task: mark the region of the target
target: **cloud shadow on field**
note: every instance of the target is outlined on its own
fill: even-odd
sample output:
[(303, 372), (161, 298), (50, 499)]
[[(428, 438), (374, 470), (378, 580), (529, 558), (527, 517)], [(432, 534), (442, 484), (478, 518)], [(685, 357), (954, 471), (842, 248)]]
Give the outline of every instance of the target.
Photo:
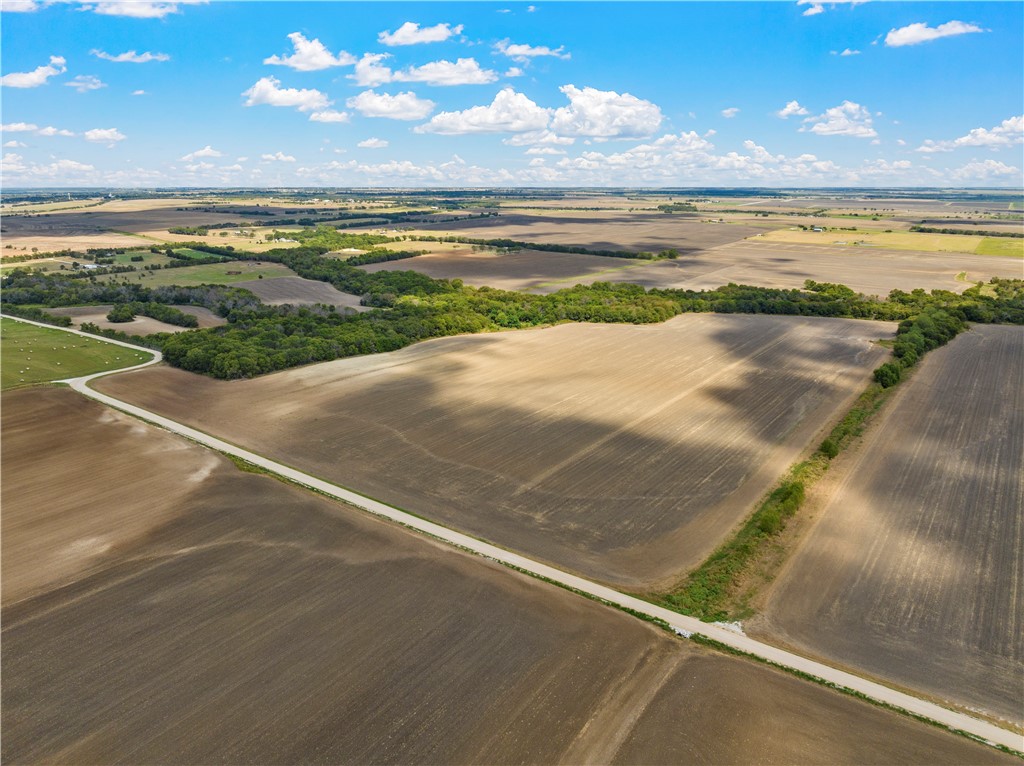
[[(708, 315), (683, 317), (661, 326), (573, 325), (492, 336), (468, 336), (425, 343), (391, 355), (330, 363), (244, 382), (220, 383), (164, 369), (102, 383), (102, 389), (172, 416), (359, 491), (597, 579), (638, 588), (671, 577), (705, 557), (781, 473), (839, 403), (843, 390), (855, 392), (872, 364), (841, 364), (844, 385), (822, 378), (821, 358), (828, 368), (867, 347), (866, 324), (843, 320)], [(825, 326), (837, 328), (833, 342), (813, 338)]]

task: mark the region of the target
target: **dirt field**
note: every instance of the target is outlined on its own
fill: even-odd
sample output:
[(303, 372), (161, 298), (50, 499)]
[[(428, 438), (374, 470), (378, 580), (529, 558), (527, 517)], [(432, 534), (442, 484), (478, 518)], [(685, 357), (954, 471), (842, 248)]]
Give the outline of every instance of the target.
[(979, 326), (929, 355), (855, 453), (843, 458), (815, 501), (821, 517), (777, 582), (758, 631), (831, 659), (1015, 721), (1024, 723), (1024, 552), (1024, 473), (1024, 327)]
[(650, 262), (631, 259), (526, 250), (500, 256), (492, 252), (472, 252), (464, 245), (464, 251), (424, 255), (409, 259), (372, 264), (361, 267), (368, 272), (414, 270), (432, 277), (445, 279), (460, 278), (467, 284), (510, 290), (537, 292), (549, 292), (579, 283), (590, 283), (597, 280), (628, 281), (633, 269), (640, 267), (652, 268)]
[(858, 392), (887, 351), (869, 341), (892, 334), (892, 324), (859, 321), (758, 316), (686, 315), (656, 326), (570, 324), (547, 329), (439, 339), (393, 353), (315, 365), (247, 381), (222, 382), (163, 367), (102, 382), (103, 390), (385, 501), (601, 580), (639, 588), (670, 577), (707, 555), (851, 394)]
[(249, 290), (255, 294), (265, 303), (272, 305), (290, 304), (297, 305), (325, 304), (334, 306), (339, 309), (349, 309), (362, 312), (369, 309), (359, 304), (361, 297), (341, 292), (328, 283), (295, 276), (285, 276), (280, 278), (237, 282), (233, 286)]
[[(4, 502), (4, 575), (48, 585), (34, 598), (7, 599), (3, 611), (4, 676), (2, 757), (5, 763), (653, 763), (1013, 763), (997, 752), (753, 663), (691, 647), (626, 615), (424, 539), (266, 477), (240, 473), (221, 457), (118, 415), (65, 389), (36, 389), (3, 396), (5, 469)], [(39, 508), (50, 509), (45, 537), (55, 550), (92, 548), (90, 565), (77, 567), (75, 582), (52, 576), (48, 558), (8, 555), (40, 533)], [(71, 465), (73, 482), (43, 481)], [(101, 550), (94, 538), (113, 535), (118, 540)]]
[(944, 289), (960, 292), (978, 281), (986, 281), (993, 276), (1021, 278), (1022, 265), (1009, 259), (965, 254), (915, 253), (874, 249), (869, 250), (766, 242), (761, 237), (727, 244), (669, 261), (654, 262), (583, 255), (525, 251), (499, 256), (491, 252), (451, 252), (365, 266), (367, 271), (412, 269), (436, 278), (462, 278), (467, 284), (533, 292), (547, 292), (596, 281), (627, 282), (654, 288), (709, 289), (732, 283), (785, 288), (802, 287), (806, 279), (825, 282), (839, 282), (868, 295), (886, 296), (892, 289)]
[[(129, 322), (114, 323), (107, 320), (106, 316), (113, 306), (109, 304), (97, 305), (46, 309), (49, 314), (71, 317), (74, 326), (79, 327), (84, 323), (92, 323), (102, 328), (122, 331), (132, 335), (144, 336), (161, 332), (179, 332), (189, 329), (140, 315)], [(208, 309), (194, 306), (178, 305), (173, 307), (197, 317), (200, 328), (216, 327), (226, 324), (226, 320), (218, 316)]]
[(529, 214), (510, 214), (497, 217), (446, 223), (422, 227), (422, 232), (443, 236), (447, 234), (487, 239), (508, 238), (520, 241), (557, 244), (572, 244), (598, 249), (611, 249), (655, 252), (671, 248), (687, 253), (739, 240), (760, 232), (757, 228), (740, 225), (725, 226), (701, 223), (698, 217), (645, 212), (582, 211), (571, 213), (564, 211), (549, 213), (531, 210)]

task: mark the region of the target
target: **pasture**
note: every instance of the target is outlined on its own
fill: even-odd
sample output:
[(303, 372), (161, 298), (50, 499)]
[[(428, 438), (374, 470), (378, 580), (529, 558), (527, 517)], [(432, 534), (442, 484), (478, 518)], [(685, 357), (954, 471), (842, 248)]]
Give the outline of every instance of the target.
[(1021, 724), (1024, 681), (1024, 602), (1021, 598), (1024, 566), (1020, 545), (1024, 529), (1024, 327), (980, 325), (927, 356), (853, 453), (843, 455), (809, 500), (820, 518), (797, 550), (770, 595), (757, 632), (826, 658)]
[[(843, 231), (831, 230), (819, 232), (799, 230), (790, 227), (763, 234), (764, 241), (829, 246), (843, 246), (855, 249), (862, 248), (882, 248), (890, 250), (902, 250), (941, 253), (960, 253), (1009, 256), (1024, 258), (1024, 240), (1011, 238), (988, 238), (978, 235), (966, 235), (897, 231), (886, 232), (875, 229), (860, 228), (856, 231)], [(979, 250), (984, 245), (985, 252)]]
[(319, 364), (246, 381), (222, 382), (171, 369), (147, 371), (100, 383), (101, 389), (382, 500), (603, 581), (640, 589), (669, 580), (699, 561), (745, 516), (750, 507), (850, 398), (858, 393), (887, 351), (871, 341), (893, 334), (889, 323), (762, 316), (684, 315), (659, 325), (641, 326), (570, 324), (547, 329), (439, 339), (396, 352)]
[(2, 317), (0, 321), (0, 388), (5, 389), (53, 381), (136, 365), (152, 358), (149, 353), (114, 345), (101, 340), (74, 335), (55, 328), (45, 328)]
[[(226, 459), (61, 389), (7, 392), (2, 401), (5, 459), (3, 553), (4, 587), (19, 586), (4, 596), (4, 761), (66, 763), (511, 763), (790, 762), (1013, 763), (1009, 756), (748, 661), (692, 647), (624, 614), (428, 540), (270, 478), (238, 472)], [(28, 542), (36, 554), (10, 555)], [(71, 480), (59, 483), (48, 480), (58, 470)]]
[(242, 261), (226, 261), (224, 262), (138, 272), (106, 275), (98, 277), (98, 281), (119, 282), (126, 280), (139, 283), (147, 287), (174, 285), (185, 286), (196, 286), (206, 284), (229, 284), (257, 279), (269, 279), (296, 275), (291, 270), (281, 264), (266, 262)]

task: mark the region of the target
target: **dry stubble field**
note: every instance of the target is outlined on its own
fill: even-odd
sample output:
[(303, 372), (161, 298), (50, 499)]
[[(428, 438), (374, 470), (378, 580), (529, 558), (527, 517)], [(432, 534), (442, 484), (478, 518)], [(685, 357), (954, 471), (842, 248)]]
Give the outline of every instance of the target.
[(681, 316), (660, 325), (642, 326), (569, 324), (552, 328), (440, 339), (392, 353), (319, 364), (246, 381), (222, 382), (169, 368), (156, 368), (102, 381), (99, 389), (374, 497), (600, 580), (639, 589), (665, 583), (709, 553), (848, 399), (859, 392), (887, 351), (871, 341), (892, 334), (891, 324), (851, 320), (707, 314)]
[[(144, 336), (161, 332), (181, 332), (189, 328), (173, 325), (141, 315), (136, 316), (132, 321), (117, 323), (107, 321), (106, 316), (112, 308), (112, 304), (72, 307), (48, 308), (46, 313), (70, 317), (74, 326), (79, 327), (84, 323), (92, 323), (102, 328), (122, 331), (132, 335)], [(176, 305), (172, 307), (197, 317), (200, 329), (225, 325), (226, 320), (218, 316), (208, 309), (202, 307), (183, 305)]]
[(507, 238), (519, 241), (553, 244), (573, 244), (595, 249), (645, 251), (655, 252), (671, 248), (687, 253), (739, 240), (757, 233), (762, 229), (743, 225), (718, 225), (701, 223), (696, 214), (686, 216), (656, 212), (594, 211), (540, 213), (532, 210), (531, 214), (503, 214), (497, 217), (443, 223), (422, 227), (416, 231), (437, 236), (453, 235), (484, 239)]
[[(626, 615), (435, 543), (270, 478), (239, 473), (227, 460), (62, 389), (38, 388), (4, 394), (4, 581), (14, 577), (23, 590), (3, 595), (4, 676), (2, 758), (6, 763), (399, 763), (648, 762), (1013, 763), (1000, 753), (747, 661), (694, 649)], [(70, 569), (55, 573), (48, 557), (13, 555), (43, 527), (49, 552), (73, 552)]]
[(777, 637), (802, 649), (1024, 725), (1024, 499), (1024, 327), (977, 326), (930, 354), (889, 405), (887, 415), (873, 427), (855, 453), (842, 457), (817, 500), (823, 507), (819, 519), (776, 584), (757, 630), (766, 637)]
[(1020, 278), (1022, 262), (1008, 258), (952, 253), (947, 254), (817, 246), (765, 241), (761, 238), (751, 238), (691, 253), (674, 260), (654, 262), (619, 258), (525, 250), (501, 256), (492, 252), (449, 251), (365, 266), (366, 271), (415, 270), (435, 278), (459, 278), (471, 285), (543, 293), (596, 281), (634, 283), (648, 288), (711, 289), (731, 283), (781, 288), (801, 288), (807, 279), (844, 284), (866, 295), (886, 296), (892, 289), (941, 289), (961, 292), (978, 281), (988, 281), (991, 277)]

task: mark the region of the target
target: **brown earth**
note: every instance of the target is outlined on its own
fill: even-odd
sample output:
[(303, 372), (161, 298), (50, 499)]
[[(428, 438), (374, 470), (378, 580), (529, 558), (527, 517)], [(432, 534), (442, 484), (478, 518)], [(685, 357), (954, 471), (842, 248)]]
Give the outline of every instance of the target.
[(702, 223), (696, 214), (689, 216), (651, 212), (584, 211), (571, 213), (563, 211), (549, 214), (531, 211), (531, 214), (504, 214), (494, 217), (422, 226), (420, 230), (439, 236), (452, 235), (484, 239), (507, 238), (519, 241), (553, 244), (573, 244), (595, 249), (642, 251), (656, 252), (672, 248), (688, 253), (739, 240), (757, 233), (762, 229), (741, 225), (717, 225)]
[(842, 406), (866, 384), (870, 370), (888, 353), (870, 340), (892, 334), (891, 324), (850, 320), (709, 314), (683, 316), (652, 326), (568, 324), (546, 329), (438, 339), (392, 353), (320, 364), (247, 381), (223, 382), (168, 368), (156, 368), (99, 382), (99, 389), (392, 504), (599, 580), (645, 588), (673, 577), (708, 554)]
[(710, 289), (731, 283), (783, 288), (801, 288), (807, 279), (823, 282), (838, 282), (867, 295), (886, 296), (892, 289), (941, 289), (961, 292), (978, 281), (987, 281), (992, 277), (1021, 278), (1021, 264), (1007, 258), (961, 254), (882, 250), (852, 251), (848, 248), (764, 242), (754, 238), (715, 247), (668, 261), (649, 261), (525, 250), (506, 255), (484, 252), (454, 251), (365, 266), (366, 271), (414, 270), (436, 278), (459, 278), (471, 285), (544, 293), (596, 281), (635, 283), (647, 288)]
[(820, 519), (784, 570), (769, 598), (766, 613), (751, 628), (761, 636), (779, 639), (803, 650), (1004, 718), (1020, 726), (1024, 719), (1024, 475), (1024, 327), (979, 326), (928, 355), (854, 453), (842, 457), (812, 501), (822, 508)]
[(329, 283), (293, 276), (264, 280), (251, 280), (235, 283), (231, 286), (247, 289), (252, 292), (265, 303), (272, 305), (279, 305), (287, 303), (295, 305), (328, 304), (340, 309), (350, 309), (363, 312), (369, 308), (359, 305), (360, 297), (339, 291)]
[[(113, 329), (133, 335), (144, 336), (161, 332), (181, 332), (189, 328), (170, 324), (148, 317), (139, 315), (129, 322), (114, 323), (105, 318), (112, 308), (112, 304), (84, 306), (56, 308), (46, 308), (47, 313), (71, 317), (73, 326), (79, 327), (84, 323), (92, 323), (104, 329)], [(197, 317), (200, 329), (225, 325), (227, 321), (206, 308), (186, 305), (176, 305), (172, 307)]]
[[(37, 387), (2, 394), (2, 448), (3, 452), (2, 513), (0, 517), (2, 599), (5, 605), (73, 577), (108, 551), (130, 543), (177, 514), (181, 504), (219, 463), (212, 453), (109, 409), (100, 407), (63, 388)], [(163, 468), (154, 474), (137, 468), (151, 460)], [(93, 437), (103, 438), (100, 446)]]
[[(141, 423), (130, 423), (66, 389), (36, 389), (3, 394), (5, 494), (13, 472), (18, 488), (4, 497), (4, 513), (24, 518), (64, 502), (67, 541), (98, 526), (119, 530), (128, 511), (147, 525), (146, 534), (114, 544), (71, 582), (51, 579), (45, 559), (23, 557), (11, 566), (8, 549), (24, 542), (3, 537), (5, 573), (50, 584), (45, 593), (3, 606), (3, 761), (7, 763), (677, 763), (1013, 763), (1009, 756), (753, 663), (691, 647), (620, 613), (268, 478), (239, 472), (222, 458)], [(132, 469), (152, 484), (188, 471), (168, 442), (185, 454), (205, 453), (206, 476), (175, 496), (173, 513), (163, 516), (152, 505), (166, 499), (155, 484), (146, 492), (130, 481)], [(57, 482), (27, 495), (21, 473), (60, 475), (69, 462), (90, 464), (86, 481)], [(82, 526), (86, 506), (91, 527)]]
[(378, 263), (360, 267), (368, 272), (413, 270), (434, 278), (445, 279), (459, 278), (469, 285), (519, 291), (550, 292), (580, 283), (587, 284), (596, 281), (632, 281), (630, 277), (638, 267), (650, 269), (652, 264), (648, 261), (587, 255), (524, 250), (509, 254), (498, 255), (491, 251), (472, 252), (464, 245), (465, 251), (433, 253), (408, 259)]

